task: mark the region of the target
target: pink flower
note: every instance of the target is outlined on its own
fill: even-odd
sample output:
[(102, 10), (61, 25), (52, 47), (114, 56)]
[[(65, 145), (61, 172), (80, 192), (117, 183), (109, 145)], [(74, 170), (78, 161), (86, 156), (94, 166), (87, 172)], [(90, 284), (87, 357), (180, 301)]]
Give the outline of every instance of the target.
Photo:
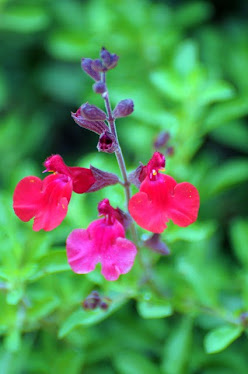
[(46, 171), (53, 171), (54, 174), (47, 176), (43, 181), (35, 176), (28, 176), (21, 180), (17, 185), (14, 192), (13, 201), (13, 206), (15, 213), (22, 221), (26, 222), (34, 218), (33, 230), (38, 231), (42, 229), (49, 231), (57, 227), (63, 220), (67, 214), (68, 206), (72, 192), (82, 193), (88, 191), (95, 182), (95, 179), (91, 170), (78, 167), (69, 167), (65, 165), (61, 156), (55, 155), (48, 158), (45, 162)]
[(166, 223), (171, 219), (176, 224), (182, 227), (185, 227), (196, 221), (198, 213), (200, 200), (198, 191), (192, 184), (185, 182), (178, 184), (171, 176), (160, 174), (158, 171), (165, 167), (165, 158), (161, 153), (155, 152), (152, 158), (147, 165), (146, 176), (140, 187), (140, 191), (131, 198), (129, 204), (129, 212), (138, 225), (147, 230), (156, 233), (162, 233), (166, 227)]
[(97, 263), (101, 263), (102, 267), (101, 273), (107, 280), (112, 281), (118, 279), (119, 275), (127, 273), (132, 268), (137, 251), (135, 245), (130, 241), (125, 238), (125, 232), (123, 226), (117, 219), (118, 214), (116, 209), (111, 206), (108, 199), (105, 199), (99, 203), (98, 208), (99, 214), (103, 215), (106, 217), (94, 221), (89, 225), (87, 229), (76, 229), (68, 236), (66, 244), (68, 261), (73, 271), (76, 273), (82, 274), (90, 272), (94, 270)]

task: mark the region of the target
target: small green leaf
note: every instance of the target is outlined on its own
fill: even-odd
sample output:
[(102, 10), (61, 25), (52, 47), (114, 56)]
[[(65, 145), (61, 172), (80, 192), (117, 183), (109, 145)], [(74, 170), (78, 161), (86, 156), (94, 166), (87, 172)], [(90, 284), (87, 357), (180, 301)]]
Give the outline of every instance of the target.
[(114, 356), (114, 364), (119, 374), (146, 374), (144, 373), (151, 374), (160, 374), (159, 368), (151, 361), (152, 360), (147, 358), (143, 355), (139, 353), (131, 351), (125, 351)]
[(231, 239), (234, 251), (237, 257), (243, 265), (247, 268), (248, 268), (248, 221), (238, 219), (236, 220), (231, 222), (230, 229), (230, 231)]
[(167, 301), (161, 300), (155, 300), (151, 299), (153, 300), (143, 301), (138, 301), (137, 303), (137, 307), (138, 311), (141, 316), (141, 317), (150, 319), (155, 318), (162, 318), (170, 316), (173, 312), (171, 304)]
[(65, 336), (73, 329), (79, 326), (87, 327), (95, 324), (105, 319), (121, 307), (128, 299), (124, 296), (125, 297), (118, 298), (118, 300), (112, 302), (107, 310), (97, 309), (93, 311), (86, 311), (81, 309), (74, 312), (67, 318), (61, 327), (59, 331), (59, 338), (63, 338)]
[(215, 102), (222, 101), (232, 98), (234, 95), (234, 90), (231, 85), (226, 82), (222, 81), (216, 81), (209, 83), (199, 94), (199, 101), (201, 105), (207, 105)]
[(171, 325), (171, 331), (170, 335), (166, 337), (165, 342), (162, 363), (162, 372), (165, 374), (184, 374), (188, 372), (187, 367), (190, 359), (193, 319), (185, 317), (181, 320), (179, 324), (175, 326)]
[(213, 195), (235, 185), (248, 180), (248, 160), (244, 158), (239, 158), (237, 159), (233, 159), (225, 164), (221, 165), (216, 169), (209, 173), (204, 182), (205, 185), (208, 186), (208, 190), (206, 191), (209, 195)]
[(216, 128), (226, 122), (232, 121), (232, 120), (240, 118), (248, 114), (248, 106), (247, 97), (240, 97), (237, 99), (229, 100), (223, 103), (216, 104), (210, 112), (209, 110), (209, 114), (207, 118), (203, 129), (205, 133), (206, 133)]
[(68, 264), (66, 256), (66, 252), (64, 248), (63, 250), (54, 250), (42, 257), (39, 261), (38, 268), (36, 274), (35, 274), (29, 279), (32, 281), (37, 279), (48, 274), (51, 274), (64, 271), (70, 270), (70, 266)]
[(222, 351), (241, 335), (243, 331), (243, 329), (241, 326), (227, 325), (215, 329), (209, 332), (205, 337), (204, 342), (204, 346), (207, 353), (216, 353)]

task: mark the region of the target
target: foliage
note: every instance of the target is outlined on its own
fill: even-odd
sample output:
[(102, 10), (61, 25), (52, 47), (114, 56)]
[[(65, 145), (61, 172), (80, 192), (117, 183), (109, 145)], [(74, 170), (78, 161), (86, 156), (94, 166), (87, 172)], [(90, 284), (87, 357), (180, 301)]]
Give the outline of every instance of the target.
[[(17, 1), (5, 0), (0, 3), (1, 15), (0, 31), (2, 37), (0, 81), (0, 147), (2, 155), (1, 171), (0, 226), (1, 249), (0, 264), (0, 328), (2, 343), (0, 349), (0, 372), (8, 374), (24, 373), (138, 373), (182, 374), (189, 373), (217, 374), (247, 373), (248, 252), (247, 243), (248, 221), (245, 203), (248, 174), (247, 141), (248, 79), (244, 73), (248, 56), (247, 25), (237, 20), (228, 20), (217, 26), (211, 23), (212, 8), (208, 2), (184, 3), (176, 6), (139, 0), (116, 1), (112, 0), (62, 1), (37, 0)], [(19, 222), (11, 209), (12, 193), (17, 182), (26, 175), (38, 174), (42, 171), (41, 162), (51, 153), (63, 153), (66, 162), (86, 167), (90, 165), (119, 173), (114, 156), (93, 152), (98, 138), (75, 126), (69, 115), (86, 99), (91, 103), (98, 104), (91, 90), (91, 81), (80, 72), (80, 58), (94, 56), (102, 45), (119, 55), (121, 63), (108, 75), (112, 104), (129, 97), (134, 100), (135, 110), (131, 117), (118, 121), (119, 137), (130, 171), (141, 161), (145, 164), (151, 157), (153, 140), (161, 130), (170, 132), (170, 143), (175, 153), (167, 158), (166, 171), (178, 181), (188, 180), (199, 188), (201, 199), (200, 217), (195, 224), (185, 229), (171, 225), (163, 232), (163, 239), (170, 249), (172, 255), (164, 257), (143, 248), (131, 272), (115, 282), (106, 282), (98, 270), (87, 275), (75, 275), (67, 264), (64, 243), (69, 232), (76, 227), (86, 227), (96, 216), (97, 202), (107, 196), (114, 206), (124, 207), (124, 196), (122, 187), (109, 187), (96, 193), (77, 196), (71, 201), (68, 215), (62, 225), (52, 232), (32, 232), (32, 225)], [(111, 300), (108, 310), (83, 311), (81, 304), (93, 289)], [(139, 229), (145, 239), (147, 231)]]

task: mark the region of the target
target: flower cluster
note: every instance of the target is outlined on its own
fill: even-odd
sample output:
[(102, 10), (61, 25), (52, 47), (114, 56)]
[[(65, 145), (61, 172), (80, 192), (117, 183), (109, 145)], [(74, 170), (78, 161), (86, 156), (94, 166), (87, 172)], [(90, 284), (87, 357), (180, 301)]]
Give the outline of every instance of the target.
[[(87, 168), (72, 166), (67, 166), (60, 155), (52, 155), (44, 161), (45, 172), (51, 173), (42, 180), (35, 176), (27, 176), (18, 183), (15, 189), (13, 199), (13, 208), (15, 213), (22, 221), (26, 222), (34, 218), (33, 230), (38, 231), (42, 229), (48, 231), (55, 229), (65, 218), (68, 210), (68, 206), (73, 192), (79, 194), (94, 192), (108, 186), (120, 183), (125, 189), (128, 211), (122, 211), (119, 207), (113, 208), (107, 198), (103, 199), (98, 205), (98, 213), (102, 217), (90, 223), (87, 229), (79, 228), (71, 232), (66, 241), (67, 258), (70, 266), (75, 273), (83, 274), (93, 271), (99, 262), (101, 266), (101, 273), (109, 281), (117, 280), (120, 275), (129, 272), (133, 265), (137, 251), (137, 243), (126, 238), (126, 233), (131, 225), (133, 233), (135, 231), (134, 222), (154, 234), (142, 244), (162, 254), (168, 254), (169, 250), (164, 242), (160, 239), (160, 234), (166, 229), (168, 220), (172, 220), (174, 224), (185, 227), (193, 223), (197, 218), (199, 207), (199, 195), (197, 189), (191, 184), (186, 182), (178, 183), (170, 176), (161, 173), (165, 167), (165, 155), (157, 151), (153, 155), (147, 165), (140, 164), (134, 171), (127, 175), (124, 159), (117, 135), (115, 119), (128, 116), (134, 111), (134, 105), (131, 99), (120, 100), (112, 112), (106, 82), (106, 73), (117, 65), (119, 57), (102, 48), (99, 59), (84, 58), (81, 65), (83, 70), (95, 81), (93, 89), (97, 94), (101, 94), (105, 104), (106, 112), (99, 108), (86, 102), (71, 116), (80, 127), (95, 132), (99, 137), (97, 148), (99, 152), (115, 153), (123, 179), (112, 173), (98, 169), (91, 165)], [(163, 133), (157, 138), (154, 144), (155, 149), (165, 146), (169, 138), (168, 133)], [(134, 185), (140, 190), (131, 197), (130, 185)], [(169, 147), (166, 152), (169, 156)], [(100, 305), (98, 299), (96, 306)]]

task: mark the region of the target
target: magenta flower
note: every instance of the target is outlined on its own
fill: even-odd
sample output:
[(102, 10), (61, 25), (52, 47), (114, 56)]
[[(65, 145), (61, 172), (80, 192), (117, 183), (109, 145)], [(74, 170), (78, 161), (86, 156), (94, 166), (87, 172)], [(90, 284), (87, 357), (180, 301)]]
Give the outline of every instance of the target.
[(98, 208), (99, 214), (103, 215), (106, 217), (94, 221), (89, 225), (87, 229), (76, 229), (68, 236), (66, 245), (68, 261), (72, 269), (75, 273), (82, 274), (90, 272), (94, 270), (97, 263), (101, 263), (102, 267), (101, 272), (106, 279), (110, 281), (117, 280), (120, 274), (125, 274), (132, 268), (137, 251), (135, 245), (130, 241), (125, 238), (125, 232), (123, 226), (117, 219), (118, 215), (117, 210), (110, 205), (108, 199), (105, 199), (99, 203)]
[(177, 183), (171, 176), (158, 173), (165, 167), (165, 157), (160, 153), (156, 151), (147, 165), (146, 170), (147, 175), (141, 184), (140, 191), (131, 198), (129, 204), (129, 212), (138, 225), (145, 229), (154, 233), (162, 233), (167, 226), (167, 223), (170, 219), (175, 224), (182, 227), (186, 227), (196, 221), (198, 214), (200, 200), (198, 190), (191, 184), (187, 182)]
[(38, 231), (42, 229), (49, 231), (57, 227), (63, 220), (67, 214), (68, 206), (71, 197), (72, 191), (79, 193), (87, 192), (96, 181), (91, 170), (78, 167), (70, 167), (66, 166), (61, 156), (57, 155), (53, 155), (46, 160), (44, 164), (47, 171), (53, 171), (54, 174), (47, 176), (43, 181), (35, 176), (28, 176), (21, 180), (16, 186), (13, 197), (13, 208), (15, 213), (22, 221), (26, 222), (34, 218), (33, 230)]

